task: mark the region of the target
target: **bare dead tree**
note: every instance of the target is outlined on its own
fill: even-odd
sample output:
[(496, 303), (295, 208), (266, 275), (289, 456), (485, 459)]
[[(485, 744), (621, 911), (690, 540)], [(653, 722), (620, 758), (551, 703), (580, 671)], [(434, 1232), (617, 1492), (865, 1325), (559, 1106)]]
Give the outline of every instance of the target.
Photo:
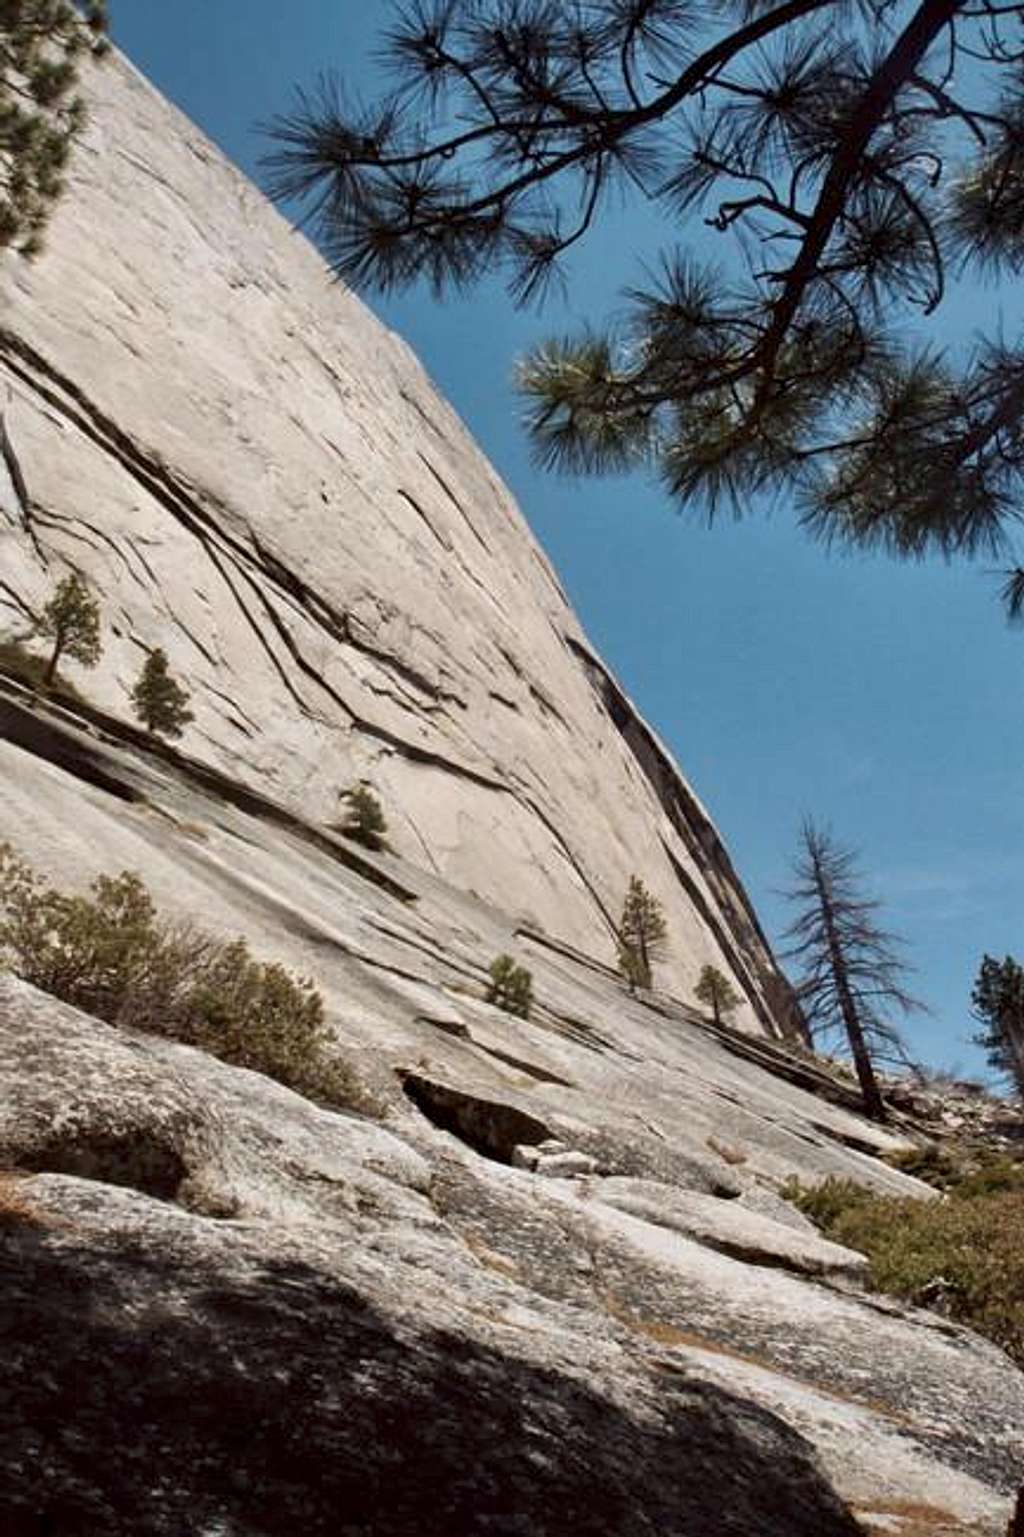
[(900, 953), (902, 942), (877, 924), (878, 902), (865, 897), (854, 853), (837, 845), (829, 834), (807, 819), (801, 830), (801, 851), (794, 865), (795, 882), (785, 895), (798, 906), (798, 914), (784, 936), (790, 942), (782, 957), (798, 969), (796, 988), (814, 1042), (845, 1037), (860, 1084), (866, 1115), (885, 1122), (886, 1112), (874, 1069), (878, 1061), (909, 1063), (906, 1047), (890, 1015), (920, 1011), (924, 1007), (905, 990), (901, 980), (909, 968)]

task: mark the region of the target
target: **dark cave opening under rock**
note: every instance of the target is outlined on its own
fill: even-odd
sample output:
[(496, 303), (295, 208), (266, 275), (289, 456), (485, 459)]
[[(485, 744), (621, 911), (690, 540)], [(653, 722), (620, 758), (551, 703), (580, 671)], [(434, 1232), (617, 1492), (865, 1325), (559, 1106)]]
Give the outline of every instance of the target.
[(133, 1189), (161, 1200), (176, 1201), (189, 1171), (181, 1154), (173, 1145), (136, 1128), (122, 1131), (75, 1128), (64, 1135), (58, 1134), (20, 1157), (19, 1166), (34, 1173), (63, 1174)]
[(554, 1133), (543, 1121), (504, 1101), (487, 1099), (436, 1081), (409, 1070), (399, 1074), (404, 1093), (434, 1125), (452, 1134), (484, 1157), (510, 1166), (515, 1146), (535, 1145), (550, 1139)]

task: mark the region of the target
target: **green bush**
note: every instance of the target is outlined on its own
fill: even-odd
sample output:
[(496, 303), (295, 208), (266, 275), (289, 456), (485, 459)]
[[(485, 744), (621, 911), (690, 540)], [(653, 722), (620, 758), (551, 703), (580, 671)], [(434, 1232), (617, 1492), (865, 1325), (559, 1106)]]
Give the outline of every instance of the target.
[(729, 1017), (744, 1000), (732, 985), (728, 977), (714, 966), (707, 964), (702, 969), (694, 994), (697, 999), (711, 1008), (715, 1024), (728, 1023)]
[(1024, 1195), (1024, 1165), (1005, 1156), (994, 1156), (983, 1162), (972, 1171), (962, 1176), (959, 1182), (951, 1188), (951, 1195), (958, 1200), (968, 1200), (973, 1198), (1004, 1193), (1016, 1193)]
[(815, 1188), (804, 1188), (791, 1180), (782, 1192), (817, 1222), (829, 1239), (865, 1254), (870, 1259), (870, 1283), (878, 1290), (931, 1308), (993, 1340), (1024, 1368), (1024, 1184), (1016, 1172), (1011, 1188), (992, 1184), (992, 1167), (986, 1172), (992, 1188), (985, 1189), (982, 1176), (968, 1176), (951, 1197), (926, 1200), (879, 1197), (850, 1181), (829, 1180)]
[(130, 695), (133, 711), (149, 733), (177, 740), (183, 735), (185, 728), (194, 718), (194, 713), (188, 708), (189, 692), (170, 675), (167, 654), (158, 646), (149, 654)]
[(529, 970), (516, 964), (511, 956), (503, 954), (493, 960), (489, 968), (491, 980), (487, 993), (487, 1000), (510, 1014), (527, 1019), (533, 1002), (532, 976)]
[(841, 1216), (848, 1210), (874, 1199), (872, 1191), (852, 1180), (830, 1177), (817, 1186), (803, 1186), (795, 1177), (791, 1177), (781, 1188), (780, 1193), (784, 1199), (791, 1202), (821, 1228), (829, 1232)]
[(1024, 1163), (990, 1148), (964, 1146), (952, 1151), (931, 1142), (925, 1146), (899, 1150), (884, 1159), (889, 1165), (915, 1177), (957, 1198), (964, 1198), (1007, 1191), (1024, 1191)]
[(329, 1103), (370, 1108), (348, 1067), (330, 1055), (322, 997), (310, 980), (294, 978), (282, 965), (255, 960), (244, 941), (224, 942), (192, 926), (161, 920), (143, 881), (130, 871), (94, 881), (91, 897), (64, 894), (50, 886), (6, 845), (0, 845), (0, 956), (19, 977), (110, 1024), (161, 1034), (200, 1048), (229, 1063), (262, 1072), (306, 1095)]
[(923, 1181), (940, 1190), (945, 1190), (958, 1183), (963, 1177), (963, 1160), (955, 1157), (946, 1149), (935, 1143), (929, 1143), (925, 1145), (898, 1149), (885, 1157), (884, 1161), (899, 1171)]
[(348, 802), (345, 818), (334, 826), (345, 836), (374, 851), (387, 849), (386, 837), (387, 825), (382, 806), (379, 800), (366, 786), (356, 785), (343, 793), (342, 798)]

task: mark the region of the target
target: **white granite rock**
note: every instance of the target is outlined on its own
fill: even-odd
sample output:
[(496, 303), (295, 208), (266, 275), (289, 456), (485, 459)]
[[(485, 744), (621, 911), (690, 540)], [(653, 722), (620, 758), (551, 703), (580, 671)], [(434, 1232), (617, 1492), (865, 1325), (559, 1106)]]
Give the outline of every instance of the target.
[[(125, 868), (140, 871), (160, 907), (316, 979), (335, 1041), (385, 1122), (321, 1110), (280, 1086), (174, 1043), (116, 1031), (0, 977), (0, 1171), (0, 1297), (8, 1345), (0, 1407), (0, 1527), (124, 1537), (301, 1532), (358, 1537), (561, 1537), (856, 1537), (837, 1493), (878, 1527), (927, 1506), (938, 1529), (1002, 1537), (1016, 1481), (1024, 1380), (999, 1351), (943, 1320), (863, 1293), (860, 1259), (821, 1241), (779, 1196), (786, 1179), (854, 1178), (889, 1194), (933, 1194), (882, 1161), (901, 1138), (858, 1117), (814, 1067), (778, 1052), (786, 994), (716, 832), (690, 790), (591, 650), (519, 512), (406, 348), (325, 276), (321, 262), (210, 145), (117, 57), (90, 75), (92, 123), (43, 261), (31, 268), (0, 256), (0, 635), (25, 635), (58, 574), (75, 563), (102, 595), (107, 650), (96, 674), (66, 671), (104, 711), (85, 722), (0, 680), (0, 836), (64, 888)], [(657, 1000), (631, 998), (614, 975), (611, 925), (633, 871), (664, 901), (673, 944)], [(160, 643), (192, 691), (196, 717), (181, 760), (139, 742), (120, 725), (145, 648)], [(369, 855), (330, 833), (339, 790), (368, 781), (388, 814), (390, 850)], [(731, 971), (747, 994), (738, 1041), (686, 1007), (707, 961)], [(506, 951), (533, 972), (535, 1003), (524, 1021), (485, 1002), (489, 962)]]
[(733, 973), (747, 1000), (737, 1017), (743, 1028), (778, 1034), (788, 996), (715, 829), (692, 791), (589, 646), (549, 564), (502, 484), (406, 346), (329, 277), (319, 257), (196, 129), (117, 56), (89, 71), (90, 126), (38, 264), (0, 255), (0, 396), (10, 453), (0, 457), (0, 638), (24, 633), (68, 563), (82, 569), (103, 600), (105, 654), (95, 674), (67, 665), (67, 675), (101, 705), (122, 717), (147, 648), (160, 645), (194, 698), (186, 748), (317, 822), (338, 818), (339, 794), (359, 779), (371, 785), (386, 809), (389, 842), (406, 858), (613, 965), (612, 930), (634, 871), (665, 904), (672, 946), (657, 980), (687, 997), (707, 962)]
[(591, 1156), (575, 1151), (567, 1151), (562, 1153), (540, 1154), (535, 1167), (537, 1173), (546, 1178), (577, 1178), (592, 1175), (598, 1170), (597, 1160)]

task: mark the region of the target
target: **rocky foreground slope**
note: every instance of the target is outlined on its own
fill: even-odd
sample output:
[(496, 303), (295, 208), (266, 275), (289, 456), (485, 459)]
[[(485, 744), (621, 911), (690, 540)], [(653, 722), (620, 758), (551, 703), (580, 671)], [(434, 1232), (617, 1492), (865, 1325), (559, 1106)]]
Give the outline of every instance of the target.
[[(214, 150), (121, 60), (94, 74), (92, 126), (43, 263), (4, 266), (0, 321), (0, 601), (7, 633), (25, 635), (58, 574), (78, 564), (103, 598), (107, 651), (78, 714), (0, 680), (0, 838), (64, 888), (125, 868), (139, 871), (161, 907), (317, 979), (336, 1046), (363, 1086), (350, 1109), (330, 1112), (265, 1078), (160, 1038), (116, 1030), (0, 975), (0, 1532), (9, 1537), (850, 1537), (857, 1532), (1003, 1537), (1020, 1471), (1024, 1378), (998, 1350), (945, 1321), (866, 1293), (862, 1257), (824, 1241), (778, 1194), (788, 1177), (850, 1176), (890, 1192), (934, 1194), (879, 1160), (900, 1138), (863, 1122), (844, 1090), (771, 1039), (786, 1033), (785, 990), (712, 824), (587, 643), (508, 496), (401, 343), (384, 333)], [(612, 969), (611, 923), (634, 869), (664, 900), (674, 945), (655, 1000), (630, 998)], [(179, 756), (125, 726), (128, 687), (155, 643), (192, 690), (197, 719)], [(330, 832), (340, 789), (363, 777), (385, 800), (394, 853), (366, 854)], [(716, 1030), (688, 1004), (705, 961), (729, 968), (747, 998), (741, 1032)], [(489, 960), (507, 950), (533, 971), (537, 1003), (527, 1021), (483, 1001)]]
[[(934, 1194), (878, 1160), (899, 1139), (859, 1119), (830, 1079), (766, 1041), (721, 1031), (668, 999), (631, 999), (608, 968), (394, 856), (359, 853), (248, 794), (226, 793), (202, 766), (155, 756), (112, 730), (75, 723), (7, 691), (0, 700), (0, 832), (60, 883), (126, 867), (142, 871), (160, 905), (318, 978), (339, 1049), (364, 1083), (360, 1114), (325, 1111), (267, 1079), (170, 1042), (113, 1030), (8, 978), (0, 980), (0, 1166), (17, 1171), (0, 1189), (0, 1255), (5, 1387), (0, 1399), (0, 1530), (13, 1534), (363, 1534), (376, 1536), (827, 1537), (863, 1532), (1003, 1536), (1021, 1466), (1024, 1378), (996, 1348), (939, 1318), (864, 1292), (862, 1257), (824, 1241), (777, 1194), (786, 1177), (850, 1176), (890, 1192)], [(488, 958), (510, 949), (533, 969), (538, 1003), (525, 1021), (484, 1002)]]
[(7, 426), (0, 466), (0, 627), (23, 634), (67, 562), (79, 567), (105, 597), (106, 653), (88, 693), (121, 715), (147, 649), (160, 644), (194, 695), (193, 746), (241, 782), (273, 794), (313, 821), (337, 816), (339, 792), (366, 778), (385, 802), (393, 844), (410, 859), (591, 951), (614, 955), (613, 927), (633, 871), (665, 902), (675, 940), (666, 975), (686, 995), (708, 961), (733, 973), (744, 996), (743, 1026), (775, 1035), (787, 1025), (788, 996), (724, 849), (695, 795), (590, 647), (549, 565), (507, 492), (403, 343), (385, 331), (358, 300), (329, 283), (322, 262), (218, 152), (125, 62), (115, 58), (89, 72), (91, 124), (40, 263), (0, 257), (0, 406)]

